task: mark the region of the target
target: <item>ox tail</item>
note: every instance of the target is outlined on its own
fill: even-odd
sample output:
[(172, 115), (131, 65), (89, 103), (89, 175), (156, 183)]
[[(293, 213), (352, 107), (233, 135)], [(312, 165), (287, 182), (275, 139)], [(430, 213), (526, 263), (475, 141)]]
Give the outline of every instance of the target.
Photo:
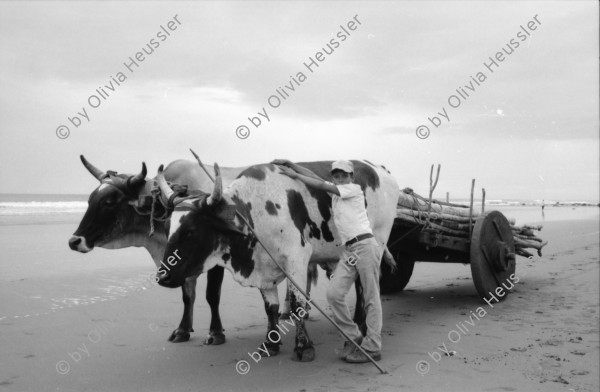
[(383, 261), (390, 266), (391, 271), (393, 274), (396, 270), (397, 266), (397, 264), (393, 256), (387, 247), (387, 246), (384, 247), (383, 256)]

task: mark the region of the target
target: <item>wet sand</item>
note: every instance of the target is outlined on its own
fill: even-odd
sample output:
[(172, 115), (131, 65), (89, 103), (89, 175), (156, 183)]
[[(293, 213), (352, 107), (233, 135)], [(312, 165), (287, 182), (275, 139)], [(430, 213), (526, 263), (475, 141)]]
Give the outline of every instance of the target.
[[(247, 353), (256, 351), (265, 338), (266, 318), (259, 290), (238, 286), (226, 272), (220, 308), (228, 342), (221, 346), (203, 345), (211, 315), (204, 299), (205, 277), (200, 278), (191, 341), (174, 344), (166, 340), (182, 317), (181, 291), (151, 286), (143, 279), (155, 269), (148, 255), (141, 249), (110, 250), (98, 249), (84, 255), (68, 250), (67, 240), (77, 226), (79, 215), (55, 220), (15, 219), (0, 221), (1, 270), (0, 301), (0, 391), (237, 391), (241, 390), (290, 391), (400, 391), (597, 391), (599, 386), (599, 225), (597, 208), (588, 207), (590, 218), (582, 219), (581, 209), (572, 215), (578, 220), (568, 220), (569, 210), (562, 210), (562, 219), (552, 220), (550, 207), (540, 236), (550, 242), (541, 258), (516, 260), (518, 282), (506, 301), (489, 305), (479, 298), (473, 285), (468, 264), (417, 263), (411, 281), (403, 293), (383, 296), (384, 325), (382, 366), (390, 373), (382, 376), (372, 364), (351, 365), (337, 359), (334, 351), (343, 341), (324, 317), (313, 310), (307, 325), (318, 355), (313, 363), (292, 362), (293, 328), (284, 337), (280, 356), (253, 361)], [(328, 284), (322, 272), (312, 297), (326, 309), (325, 290)], [(249, 362), (248, 374), (239, 374), (235, 364), (242, 359)]]

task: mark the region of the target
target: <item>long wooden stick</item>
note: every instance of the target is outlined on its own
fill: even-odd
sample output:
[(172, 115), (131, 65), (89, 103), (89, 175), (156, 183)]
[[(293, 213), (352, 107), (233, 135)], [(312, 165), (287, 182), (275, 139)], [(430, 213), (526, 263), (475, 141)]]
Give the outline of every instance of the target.
[[(431, 211), (432, 201), (432, 196), (435, 189), (438, 183), (441, 166), (441, 165), (438, 164), (437, 173), (436, 172), (435, 182), (433, 179), (433, 173), (434, 165), (431, 166), (430, 177), (430, 187), (428, 205), (428, 212)], [(429, 224), (429, 217), (428, 215), (427, 223)]]
[[(472, 179), (472, 183), (470, 199), (469, 216), (470, 219), (472, 219), (473, 209), (474, 188), (475, 186), (475, 179)], [(470, 224), (469, 226), (469, 239), (471, 239), (472, 235), (472, 228)]]
[(484, 213), (485, 205), (485, 201), (486, 193), (485, 188), (482, 188), (482, 208), (481, 212), (482, 214)]

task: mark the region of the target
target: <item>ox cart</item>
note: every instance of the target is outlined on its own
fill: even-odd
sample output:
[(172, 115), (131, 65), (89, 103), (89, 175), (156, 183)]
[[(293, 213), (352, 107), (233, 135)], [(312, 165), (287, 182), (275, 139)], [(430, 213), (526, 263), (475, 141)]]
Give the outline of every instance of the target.
[(473, 179), (470, 205), (468, 206), (434, 200), (430, 199), (436, 184), (432, 182), (429, 199), (415, 193), (409, 188), (404, 189), (400, 196), (395, 219), (388, 242), (388, 248), (396, 260), (397, 268), (393, 272), (387, 263), (382, 263), (382, 272), (380, 281), (382, 294), (397, 292), (403, 290), (409, 281), (416, 261), (470, 264), (472, 276), (477, 292), (484, 299), (489, 299), (492, 293), (515, 274), (516, 256), (534, 257), (526, 248), (534, 248), (541, 257), (541, 250), (547, 243), (533, 234), (535, 230), (541, 230), (541, 226), (515, 226), (514, 220), (509, 220), (500, 211), (485, 211), (485, 189), (480, 213), (473, 211)]

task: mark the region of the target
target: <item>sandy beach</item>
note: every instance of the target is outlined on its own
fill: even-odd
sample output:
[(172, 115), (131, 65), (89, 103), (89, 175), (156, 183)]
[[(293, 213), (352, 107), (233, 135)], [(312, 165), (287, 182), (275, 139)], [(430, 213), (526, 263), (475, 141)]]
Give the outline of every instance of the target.
[[(505, 302), (488, 304), (477, 296), (467, 264), (417, 263), (412, 279), (403, 293), (383, 296), (384, 326), (382, 366), (389, 372), (382, 376), (372, 364), (352, 365), (337, 359), (334, 351), (343, 341), (324, 317), (313, 310), (307, 327), (318, 354), (312, 363), (292, 362), (293, 328), (284, 337), (280, 356), (253, 361), (250, 356), (264, 340), (266, 317), (258, 290), (237, 285), (226, 272), (220, 308), (228, 342), (220, 346), (203, 345), (211, 314), (203, 297), (207, 279), (200, 278), (194, 318), (195, 332), (189, 342), (173, 344), (166, 339), (179, 322), (182, 311), (180, 291), (144, 284), (144, 277), (155, 270), (148, 255), (141, 249), (110, 250), (96, 249), (87, 255), (70, 251), (66, 242), (77, 226), (80, 215), (41, 219), (31, 217), (3, 218), (0, 225), (1, 263), (0, 310), (0, 391), (326, 391), (597, 391), (599, 384), (599, 232), (598, 209), (594, 207), (547, 209), (541, 237), (549, 241), (542, 258), (518, 258), (515, 289)], [(542, 222), (539, 212), (516, 208), (508, 212), (520, 224)], [(325, 289), (328, 283), (323, 273), (311, 296), (326, 309)], [(240, 374), (235, 365), (242, 359), (248, 362), (247, 374)]]

